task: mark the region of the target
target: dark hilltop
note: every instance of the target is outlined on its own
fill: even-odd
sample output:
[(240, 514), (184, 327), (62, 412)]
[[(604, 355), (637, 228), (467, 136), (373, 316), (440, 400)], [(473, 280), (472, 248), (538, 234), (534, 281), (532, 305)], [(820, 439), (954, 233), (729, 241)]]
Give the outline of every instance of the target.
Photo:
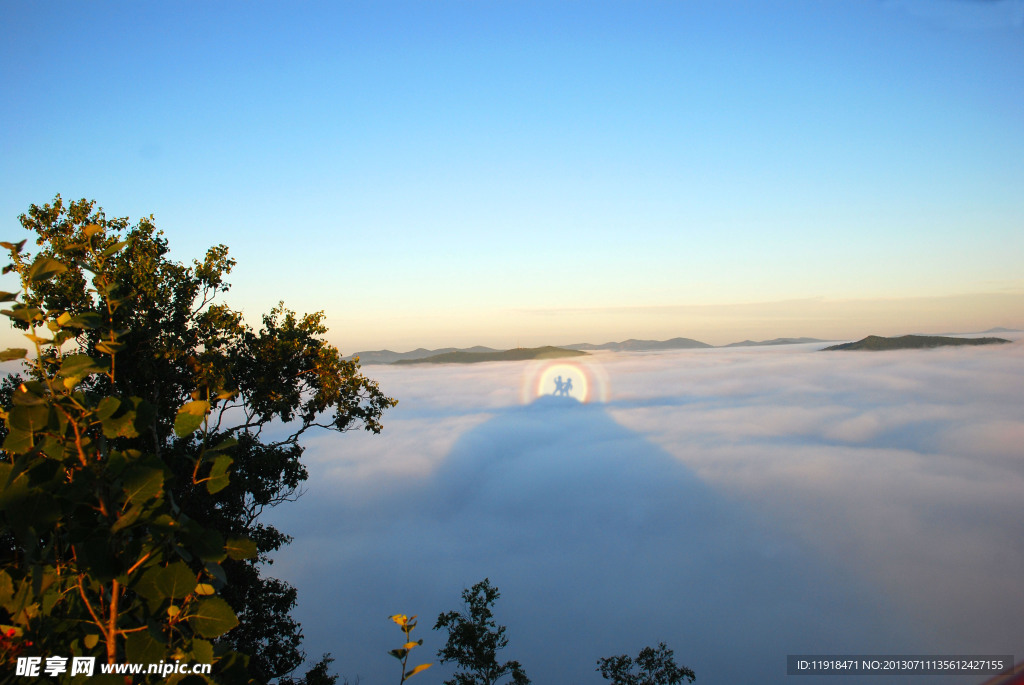
[(1005, 339), (992, 337), (978, 338), (962, 338), (939, 336), (907, 335), (889, 338), (871, 335), (859, 341), (826, 347), (821, 351), (852, 350), (861, 350), (876, 351), (906, 349), (923, 349), (947, 346), (983, 345), (1009, 343), (1010, 341)]

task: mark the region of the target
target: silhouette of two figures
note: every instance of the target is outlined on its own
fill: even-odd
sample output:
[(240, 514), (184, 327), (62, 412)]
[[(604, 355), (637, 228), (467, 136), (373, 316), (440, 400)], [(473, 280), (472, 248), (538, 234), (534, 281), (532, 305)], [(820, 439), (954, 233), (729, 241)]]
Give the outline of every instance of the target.
[(555, 396), (570, 396), (572, 391), (572, 378), (567, 378), (564, 382), (561, 376), (557, 376), (554, 380), (556, 388), (553, 394)]

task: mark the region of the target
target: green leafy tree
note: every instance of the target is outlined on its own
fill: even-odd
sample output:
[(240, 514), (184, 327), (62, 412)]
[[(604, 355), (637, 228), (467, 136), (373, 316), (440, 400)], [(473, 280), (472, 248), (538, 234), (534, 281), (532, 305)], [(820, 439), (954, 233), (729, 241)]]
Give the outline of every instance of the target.
[[(609, 680), (615, 685), (678, 685), (684, 682), (693, 682), (696, 676), (691, 669), (676, 664), (673, 652), (662, 641), (657, 648), (646, 647), (641, 650), (635, 660), (626, 655), (613, 656), (599, 659), (597, 663), (597, 669), (605, 680)], [(634, 665), (638, 670), (634, 671)]]
[[(217, 591), (224, 588), (222, 562), (256, 555), (254, 541), (243, 537), (227, 538), (185, 514), (166, 491), (171, 476), (159, 456), (133, 446), (155, 411), (144, 399), (115, 392), (89, 393), (88, 384), (105, 378), (107, 388), (114, 388), (122, 333), (111, 324), (119, 304), (117, 297), (106, 297), (105, 311), (74, 315), (65, 310), (44, 310), (31, 302), (30, 292), (69, 270), (64, 262), (41, 254), (32, 259), (23, 253), (23, 243), (2, 243), (14, 261), (8, 268), (22, 275), (22, 302), (16, 293), (0, 292), (0, 300), (13, 303), (3, 313), (26, 328), (35, 353), (31, 358), (24, 347), (0, 352), (2, 360), (26, 359), (30, 379), (10, 382), (9, 401), (1, 412), (5, 427), (0, 464), (0, 521), (7, 546), (0, 574), (0, 604), (4, 633), (46, 656), (90, 656), (110, 664), (126, 661), (149, 663), (178, 659), (218, 665), (220, 680), (244, 680), (244, 660), (213, 641), (239, 624), (234, 610)], [(211, 402), (192, 398), (175, 411), (174, 429), (177, 438), (197, 442), (191, 486), (216, 490), (221, 483), (203, 475), (207, 468), (231, 460), (232, 439), (210, 443), (208, 430), (193, 435), (207, 420)], [(97, 227), (85, 231), (79, 264), (95, 275), (94, 286), (101, 292), (112, 292), (106, 266), (125, 245), (117, 243), (99, 247), (91, 240), (101, 232)], [(84, 330), (96, 331), (100, 353), (93, 357), (79, 351), (73, 341)], [(42, 676), (38, 670), (23, 675)]]
[[(294, 588), (262, 573), (272, 553), (290, 540), (287, 535), (259, 520), (263, 510), (296, 497), (306, 476), (299, 437), (315, 427), (342, 432), (356, 427), (379, 433), (381, 413), (396, 403), (323, 339), (323, 313), (299, 316), (281, 306), (266, 314), (258, 331), (219, 299), (229, 288), (226, 278), (234, 265), (225, 246), (210, 248), (204, 259), (187, 266), (168, 258), (168, 244), (149, 217), (132, 224), (126, 219), (108, 218), (88, 200), (65, 204), (59, 196), (50, 204), (32, 207), (20, 220), (35, 238), (39, 252), (30, 256), (21, 245), (6, 245), (12, 252), (11, 270), (21, 278), (22, 295), (8, 315), (38, 346), (38, 361), (26, 368), (28, 379), (9, 378), (0, 390), (5, 406), (18, 406), (22, 385), (44, 398), (57, 397), (51, 387), (76, 394), (101, 462), (107, 450), (142, 455), (149, 470), (161, 472), (159, 500), (190, 527), (210, 547), (201, 554), (188, 551), (195, 541), (157, 535), (159, 531), (124, 523), (116, 533), (130, 528), (133, 540), (160, 539), (166, 548), (185, 550), (179, 561), (200, 580), (208, 580), (239, 623), (233, 630), (213, 636), (216, 649), (250, 653), (249, 672), (263, 682), (293, 671), (302, 661), (300, 626), (289, 615), (296, 597)], [(37, 528), (42, 520), (66, 537), (68, 511), (4, 508), (0, 539), (4, 565), (38, 584), (29, 556), (46, 544), (15, 535), (17, 525)], [(36, 435), (38, 423), (25, 423), (20, 411), (5, 422), (4, 460), (10, 467), (4, 493), (33, 469), (15, 464), (23, 456), (47, 467), (57, 493), (60, 477)], [(140, 571), (97, 554), (81, 559), (82, 573), (111, 572), (126, 599), (147, 601), (136, 585), (115, 579), (126, 570)], [(112, 512), (111, 527), (137, 503), (126, 499)], [(130, 427), (106, 436), (103, 421), (119, 421)], [(133, 548), (114, 535), (111, 554)], [(123, 649), (114, 634), (112, 654)], [(51, 333), (49, 340), (37, 334), (42, 327)], [(283, 422), (270, 436), (269, 423)], [(67, 497), (82, 497), (74, 485)], [(242, 540), (236, 550), (227, 540)], [(26, 634), (38, 632), (29, 621)], [(92, 537), (104, 539), (100, 528)]]
[(454, 611), (440, 614), (433, 629), (446, 629), (448, 633), (447, 643), (437, 652), (441, 663), (454, 662), (460, 669), (451, 680), (445, 681), (445, 685), (494, 685), (507, 676), (514, 685), (529, 685), (530, 681), (518, 661), (498, 662), (497, 652), (507, 647), (506, 627), (495, 624), (492, 608), (500, 595), (499, 589), (491, 585), (489, 579), (485, 579), (462, 592), (462, 598), (466, 606), (466, 612), (462, 613)]

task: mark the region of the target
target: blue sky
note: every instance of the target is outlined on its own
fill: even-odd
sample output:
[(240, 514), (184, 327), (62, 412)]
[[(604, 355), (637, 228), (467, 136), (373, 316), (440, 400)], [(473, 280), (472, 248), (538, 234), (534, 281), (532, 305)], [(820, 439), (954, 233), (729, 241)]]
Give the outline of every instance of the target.
[(1024, 115), (1024, 4), (1003, 2), (727, 3), (605, 2), (159, 3), (6, 3), (0, 54), (0, 212), (7, 237), (20, 237), (17, 215), (54, 197), (95, 199), (113, 216), (154, 214), (180, 260), (200, 256), (209, 244), (226, 243), (239, 261), (230, 301), (253, 319), (282, 299), (295, 310), (326, 310), (333, 340), (344, 350), (483, 344), (495, 347), (681, 335), (717, 342), (778, 335), (836, 337), (1024, 326)]

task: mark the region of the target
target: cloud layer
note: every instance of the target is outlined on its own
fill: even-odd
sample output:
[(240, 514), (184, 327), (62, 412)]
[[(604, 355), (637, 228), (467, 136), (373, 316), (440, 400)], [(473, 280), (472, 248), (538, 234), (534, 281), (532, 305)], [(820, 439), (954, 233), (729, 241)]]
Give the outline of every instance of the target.
[[(536, 683), (599, 683), (595, 659), (666, 641), (702, 683), (783, 682), (789, 653), (1024, 653), (1024, 524), (1020, 504), (1024, 488), (1024, 342), (1008, 346), (881, 353), (817, 353), (814, 345), (596, 356), (611, 387), (609, 403), (584, 405), (551, 396), (520, 405), (523, 364), (489, 364), (460, 367), (370, 367), (384, 389), (401, 400), (381, 435), (324, 436), (308, 443), (311, 478), (304, 498), (274, 512), (275, 522), (296, 538), (269, 571), (297, 585), (308, 653), (334, 652), (338, 672), (369, 684), (395, 678), (398, 664), (385, 654), (402, 636), (385, 618), (392, 613), (421, 614), (422, 659), (431, 661), (445, 637), (429, 630), (439, 612), (458, 608), (460, 590), (488, 576), (502, 591), (495, 617), (509, 628), (508, 658), (518, 658)], [(438, 683), (449, 670), (437, 666), (422, 677)], [(945, 682), (976, 683), (985, 678), (959, 677)]]

